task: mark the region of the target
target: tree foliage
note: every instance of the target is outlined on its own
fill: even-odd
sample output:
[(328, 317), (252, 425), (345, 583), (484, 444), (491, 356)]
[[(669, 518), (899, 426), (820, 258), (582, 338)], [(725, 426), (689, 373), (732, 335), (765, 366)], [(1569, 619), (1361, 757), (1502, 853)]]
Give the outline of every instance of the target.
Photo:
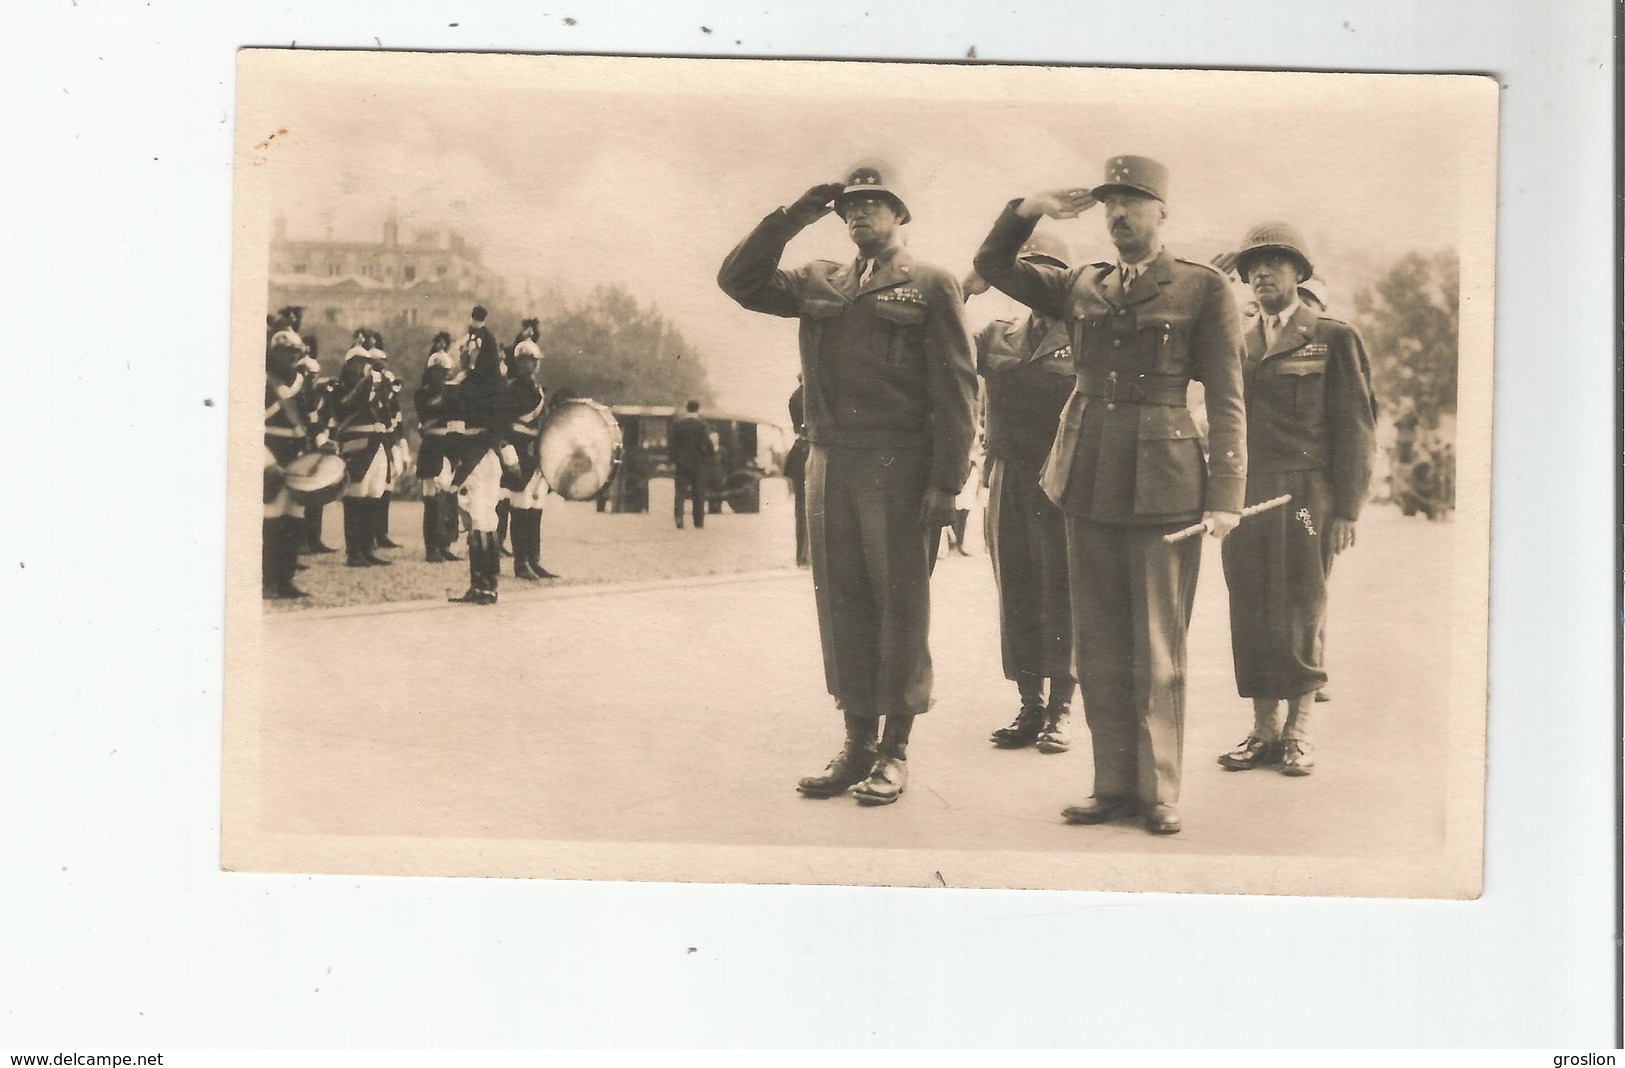
[(1429, 254), (1410, 252), (1372, 285), (1361, 290), (1355, 297), (1356, 321), (1371, 355), (1375, 393), (1391, 414), (1413, 407), (1424, 426), (1437, 426), (1440, 415), (1456, 411), (1459, 350), (1459, 258), (1453, 250)]

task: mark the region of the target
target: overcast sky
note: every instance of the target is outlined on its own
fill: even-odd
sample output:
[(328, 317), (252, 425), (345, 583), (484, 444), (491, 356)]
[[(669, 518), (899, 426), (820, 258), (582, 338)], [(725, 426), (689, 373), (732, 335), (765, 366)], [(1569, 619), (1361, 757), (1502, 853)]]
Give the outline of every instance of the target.
[[(1460, 78), (1200, 75), (1028, 70), (1016, 92), (988, 67), (887, 67), (880, 85), (866, 65), (638, 62), (639, 79), (573, 78), (568, 89), (515, 75), (515, 61), (435, 68), (431, 75), (336, 82), (290, 82), (277, 95), (285, 129), (275, 157), (276, 208), (288, 217), (290, 236), (376, 240), (389, 205), (398, 205), (405, 235), (415, 226), (453, 226), (484, 248), (487, 264), (509, 276), (555, 281), (578, 293), (614, 281), (655, 303), (704, 354), (721, 407), (781, 421), (797, 369), (795, 322), (746, 313), (716, 289), (715, 274), (724, 254), (765, 214), (815, 183), (836, 180), (860, 157), (892, 161), (915, 220), (905, 231), (915, 256), (962, 274), (1004, 201), (1035, 189), (1097, 182), (1107, 156), (1131, 152), (1160, 158), (1171, 169), (1167, 245), (1177, 254), (1203, 259), (1234, 245), (1251, 222), (1282, 217), (1301, 226), (1340, 303), (1351, 300), (1338, 281), (1405, 252), (1457, 246), (1460, 192), (1494, 161), (1470, 158)], [(790, 244), (785, 264), (852, 255), (843, 227), (830, 216)], [(1079, 256), (1100, 260), (1112, 254), (1097, 213), (1053, 226)], [(989, 293), (968, 306), (972, 327), (1013, 310), (1002, 296)]]

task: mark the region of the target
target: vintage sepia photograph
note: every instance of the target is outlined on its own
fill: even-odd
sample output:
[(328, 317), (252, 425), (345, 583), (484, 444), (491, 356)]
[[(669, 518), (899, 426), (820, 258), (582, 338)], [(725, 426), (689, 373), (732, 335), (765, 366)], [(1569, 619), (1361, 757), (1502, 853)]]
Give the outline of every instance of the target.
[(1498, 83), (1482, 76), (247, 49), (239, 54), (233, 253), (221, 867), (236, 871), (1438, 898), (1477, 898), (1483, 867)]

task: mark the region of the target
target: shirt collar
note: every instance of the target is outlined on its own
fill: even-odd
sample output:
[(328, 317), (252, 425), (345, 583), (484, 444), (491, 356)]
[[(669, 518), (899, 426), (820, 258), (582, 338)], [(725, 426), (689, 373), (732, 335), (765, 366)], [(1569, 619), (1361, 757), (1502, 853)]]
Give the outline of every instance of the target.
[(1121, 275), (1126, 278), (1132, 270), (1136, 278), (1146, 271), (1161, 254), (1164, 249), (1159, 245), (1152, 249), (1144, 259), (1133, 263), (1126, 262), (1119, 256), (1117, 266)]
[[(1278, 314), (1278, 321), (1283, 326), (1290, 321), (1297, 311), (1301, 303), (1295, 296)], [(1271, 315), (1260, 307), (1260, 315), (1266, 319)]]

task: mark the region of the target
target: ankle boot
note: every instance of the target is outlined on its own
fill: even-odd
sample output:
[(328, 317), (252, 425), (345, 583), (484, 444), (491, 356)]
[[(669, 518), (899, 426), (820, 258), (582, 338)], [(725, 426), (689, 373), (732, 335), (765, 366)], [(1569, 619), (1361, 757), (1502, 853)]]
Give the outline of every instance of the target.
[(454, 553), (453, 548), (461, 535), (456, 496), (448, 492), (441, 492), (436, 494), (440, 526), (438, 543), (442, 554), (447, 561), (458, 561), (463, 559)]
[(892, 715), (887, 717), (877, 759), (867, 779), (855, 789), (854, 795), (862, 805), (883, 805), (895, 802), (906, 788), (907, 776), (907, 744), (914, 718), (910, 715)]
[(1056, 704), (1052, 702), (1045, 710), (1040, 732), (1036, 740), (1036, 747), (1041, 753), (1052, 754), (1066, 752), (1070, 747), (1068, 724), (1070, 713), (1070, 704)]
[(864, 781), (871, 771), (876, 759), (876, 720), (845, 713), (845, 741), (843, 747), (821, 775), (805, 777), (798, 782), (797, 791), (806, 796), (816, 798), (828, 798), (844, 792), (851, 787)]
[(399, 545), (391, 540), (388, 533), (389, 529), (390, 510), (392, 499), (392, 491), (387, 491), (379, 498), (374, 506), (375, 513), (374, 544), (378, 548), (399, 549)]

